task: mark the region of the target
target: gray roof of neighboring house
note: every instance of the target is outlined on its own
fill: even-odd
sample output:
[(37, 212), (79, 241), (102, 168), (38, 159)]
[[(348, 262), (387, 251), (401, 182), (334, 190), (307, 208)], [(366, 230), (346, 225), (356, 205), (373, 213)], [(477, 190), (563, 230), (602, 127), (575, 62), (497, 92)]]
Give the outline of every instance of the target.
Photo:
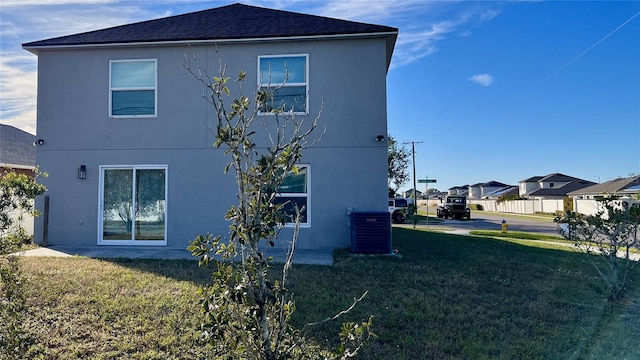
[(640, 176), (633, 176), (635, 177), (622, 178), (618, 178), (613, 180), (583, 188), (569, 193), (570, 196), (585, 195), (592, 195), (613, 194), (617, 193), (640, 186)]
[(29, 133), (9, 125), (0, 124), (0, 164), (7, 165), (34, 167), (36, 163), (35, 152), (35, 148), (32, 143), (35, 141), (35, 136)]
[(554, 173), (545, 176), (538, 180), (538, 182), (563, 182), (580, 181), (584, 179), (574, 178), (576, 177), (574, 177), (559, 173)]
[(490, 181), (479, 185), (482, 187), (505, 187), (510, 185), (495, 181)]
[(22, 47), (35, 53), (41, 49), (49, 47), (72, 47), (123, 44), (153, 43), (198, 42), (227, 41), (234, 40), (327, 37), (350, 35), (372, 35), (385, 36), (387, 40), (388, 63), (389, 63), (398, 32), (397, 28), (292, 12), (252, 6), (237, 3), (206, 10), (124, 25), (82, 33), (25, 43)]
[(521, 180), (520, 183), (529, 182), (533, 182), (537, 183), (537, 182), (544, 177), (540, 176), (534, 176), (527, 179)]
[[(410, 189), (403, 192), (404, 193), (411, 193), (415, 190), (412, 188)], [(421, 191), (416, 189), (415, 191), (418, 193), (422, 193)]]

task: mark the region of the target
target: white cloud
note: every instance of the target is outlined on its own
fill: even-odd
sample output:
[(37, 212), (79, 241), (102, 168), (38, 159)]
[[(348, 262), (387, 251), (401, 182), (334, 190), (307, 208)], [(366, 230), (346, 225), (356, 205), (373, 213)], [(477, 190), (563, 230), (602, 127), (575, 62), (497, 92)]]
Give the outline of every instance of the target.
[(11, 7), (26, 7), (37, 6), (58, 5), (62, 5), (75, 4), (80, 5), (100, 3), (106, 3), (115, 1), (113, 0), (3, 0), (2, 5), (4, 8)]
[(489, 74), (476, 74), (468, 79), (468, 80), (476, 83), (486, 87), (490, 86), (494, 81), (494, 77)]
[(35, 134), (36, 112), (36, 90), (37, 78), (34, 59), (28, 59), (34, 57), (27, 53), (23, 54), (9, 53), (11, 54), (3, 54), (0, 58), (0, 92), (0, 118), (3, 123), (11, 125)]

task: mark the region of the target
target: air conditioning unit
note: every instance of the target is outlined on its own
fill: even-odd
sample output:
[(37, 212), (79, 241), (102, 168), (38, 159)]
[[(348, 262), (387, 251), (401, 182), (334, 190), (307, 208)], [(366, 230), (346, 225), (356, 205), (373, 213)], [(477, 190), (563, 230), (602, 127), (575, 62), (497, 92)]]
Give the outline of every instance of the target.
[(369, 253), (388, 254), (392, 252), (391, 239), (391, 218), (389, 212), (351, 212), (351, 251), (355, 253)]

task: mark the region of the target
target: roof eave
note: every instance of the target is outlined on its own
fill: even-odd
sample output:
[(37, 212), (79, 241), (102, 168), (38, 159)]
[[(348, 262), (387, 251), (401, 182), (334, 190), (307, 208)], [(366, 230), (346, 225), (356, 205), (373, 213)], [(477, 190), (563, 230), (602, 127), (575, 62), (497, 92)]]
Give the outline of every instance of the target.
[(398, 34), (398, 31), (382, 32), (364, 33), (342, 34), (314, 35), (289, 36), (271, 37), (240, 38), (228, 39), (195, 39), (159, 41), (125, 42), (92, 43), (78, 44), (54, 45), (33, 45), (23, 44), (23, 49), (29, 51), (37, 56), (40, 50), (76, 49), (91, 48), (121, 47), (159, 46), (187, 44), (208, 44), (258, 42), (267, 42), (313, 40), (336, 39), (382, 37), (386, 38), (387, 44), (387, 70), (389, 67), (393, 51)]

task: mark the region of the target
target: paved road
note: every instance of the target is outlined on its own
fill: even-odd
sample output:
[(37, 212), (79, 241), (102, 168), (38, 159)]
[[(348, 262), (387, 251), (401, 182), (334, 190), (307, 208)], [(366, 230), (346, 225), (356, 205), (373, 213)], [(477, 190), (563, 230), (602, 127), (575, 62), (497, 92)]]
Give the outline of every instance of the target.
[(546, 234), (559, 236), (557, 229), (557, 224), (551, 220), (518, 218), (484, 212), (476, 212), (472, 211), (471, 220), (460, 220), (448, 219), (443, 223), (432, 224), (430, 226), (448, 228), (454, 230), (501, 230), (501, 223), (503, 219), (507, 221), (508, 226), (508, 230), (517, 231)]

